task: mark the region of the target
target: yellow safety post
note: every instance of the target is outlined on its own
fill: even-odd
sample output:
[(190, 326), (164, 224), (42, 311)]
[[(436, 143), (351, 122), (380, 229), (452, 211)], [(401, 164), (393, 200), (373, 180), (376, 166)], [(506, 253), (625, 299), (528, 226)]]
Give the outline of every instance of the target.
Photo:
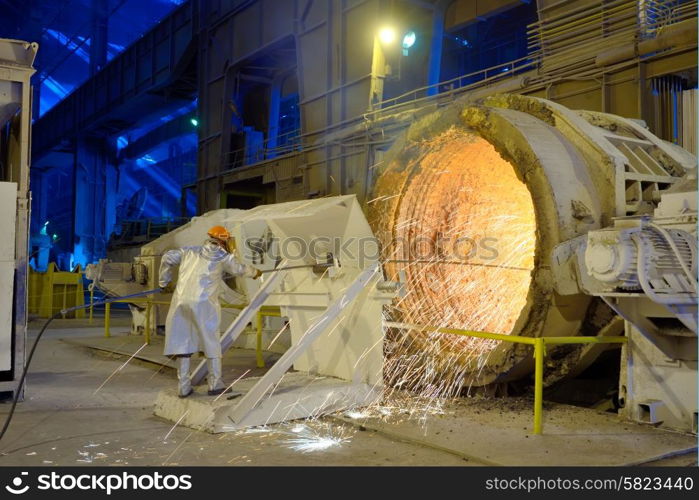
[(534, 345), (535, 375), (534, 400), (534, 434), (538, 435), (542, 433), (543, 396), (543, 374), (544, 368), (545, 342), (544, 338), (536, 338)]
[(151, 300), (147, 300), (146, 305), (146, 310), (145, 314), (146, 314), (144, 330), (144, 334), (145, 344), (151, 344), (150, 330), (151, 308), (152, 305)]
[(262, 344), (263, 322), (263, 315), (261, 311), (258, 311), (256, 317), (256, 357), (257, 367), (261, 368), (265, 367), (265, 363), (262, 352)]
[(108, 338), (110, 337), (110, 321), (111, 303), (106, 303), (105, 306), (105, 312), (104, 331), (105, 337)]
[[(67, 294), (68, 296), (67, 288), (68, 286), (65, 282), (63, 285), (62, 302), (62, 306), (61, 311), (64, 311), (67, 307)], [(65, 313), (61, 313), (62, 318), (65, 319), (66, 316)]]
[(91, 324), (93, 323), (94, 295), (94, 288), (91, 284), (90, 289), (90, 297), (89, 318), (89, 323)]

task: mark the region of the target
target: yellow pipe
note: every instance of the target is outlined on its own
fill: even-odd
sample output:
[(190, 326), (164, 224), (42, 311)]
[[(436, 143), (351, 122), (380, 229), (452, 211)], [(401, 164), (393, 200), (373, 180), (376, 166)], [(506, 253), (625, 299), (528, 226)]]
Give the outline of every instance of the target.
[(144, 304), (149, 302), (152, 304), (164, 305), (168, 305), (171, 303), (167, 301), (156, 301), (145, 299), (119, 299), (117, 300), (112, 300), (112, 302), (138, 304)]
[(506, 335), (487, 332), (481, 332), (466, 330), (443, 328), (439, 328), (435, 330), (444, 333), (482, 338), (505, 341), (505, 342), (535, 345), (536, 339), (528, 337), (523, 337)]
[(542, 433), (543, 394), (543, 375), (544, 367), (545, 343), (543, 338), (537, 338), (534, 345), (535, 374), (534, 403), (534, 434), (538, 435)]
[(387, 322), (385, 326), (392, 327), (401, 328), (424, 331), (436, 331), (442, 333), (490, 339), (522, 344), (535, 345), (535, 338), (523, 337), (500, 334), (459, 329), (407, 324), (403, 323)]
[(263, 368), (265, 365), (264, 359), (262, 353), (262, 345), (263, 323), (263, 314), (258, 311), (256, 319), (256, 362), (258, 368)]
[[(528, 337), (523, 337), (492, 333), (458, 329), (405, 324), (388, 322), (386, 326), (425, 331), (436, 331), (442, 333), (498, 340), (513, 343), (518, 343), (531, 345), (535, 345), (537, 339)], [(626, 343), (628, 338), (616, 336), (603, 337), (581, 336), (577, 337), (571, 336), (565, 337), (541, 337), (545, 344), (580, 344), (603, 343)]]
[(106, 338), (110, 338), (110, 321), (111, 303), (106, 303), (105, 306), (105, 312), (104, 333)]
[(534, 395), (534, 434), (542, 434), (543, 421), (543, 381), (545, 352), (546, 344), (599, 344), (626, 343), (628, 338), (619, 336), (601, 337), (584, 336), (574, 337), (570, 336), (529, 338), (492, 333), (448, 328), (443, 328), (387, 322), (386, 326), (390, 327), (405, 328), (424, 331), (436, 331), (442, 333), (489, 339), (497, 340), (506, 342), (533, 345), (534, 349), (535, 371), (534, 376), (535, 380)]
[(623, 343), (627, 342), (627, 338), (618, 336), (600, 337), (594, 337), (586, 336), (574, 337), (568, 336), (570, 337), (543, 337), (544, 342), (547, 344), (576, 344), (607, 343)]
[[(278, 306), (261, 306), (260, 311), (266, 316), (282, 316)], [(223, 308), (244, 309), (249, 304), (234, 304), (222, 303), (221, 306)]]

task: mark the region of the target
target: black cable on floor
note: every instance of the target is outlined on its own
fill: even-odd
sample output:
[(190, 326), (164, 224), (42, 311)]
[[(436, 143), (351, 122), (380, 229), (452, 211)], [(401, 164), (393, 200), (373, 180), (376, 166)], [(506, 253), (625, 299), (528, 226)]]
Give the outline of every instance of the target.
[(40, 339), (51, 322), (55, 319), (68, 313), (79, 310), (102, 305), (113, 302), (130, 298), (134, 298), (149, 295), (160, 292), (160, 289), (155, 289), (119, 297), (115, 297), (100, 301), (61, 310), (56, 313), (47, 320), (39, 332), (33, 344), (26, 362), (15, 393), (10, 411), (7, 416), (3, 427), (0, 433), (0, 442), (8, 429), (18, 402), (30, 364)]
[(62, 311), (59, 311), (47, 320), (39, 332), (33, 344), (26, 362), (16, 390), (15, 391), (13, 401), (9, 413), (6, 418), (5, 423), (0, 434), (0, 442), (8, 429), (21, 393), (28, 370), (39, 341), (48, 326), (53, 320), (62, 315)]

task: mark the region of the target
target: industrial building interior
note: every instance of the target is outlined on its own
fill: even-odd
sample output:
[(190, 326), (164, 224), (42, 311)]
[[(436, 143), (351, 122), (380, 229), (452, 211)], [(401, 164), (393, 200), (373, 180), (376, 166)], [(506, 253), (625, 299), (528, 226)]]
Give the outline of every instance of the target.
[[(678, 0), (2, 0), (0, 22), (0, 408), (0, 466), (491, 465), (697, 465), (697, 2)], [(187, 286), (187, 252), (198, 252), (215, 226), (224, 228), (234, 244), (223, 253), (258, 274), (223, 273), (211, 312), (175, 313), (197, 284)], [(214, 326), (226, 393), (212, 389), (217, 370), (204, 346), (173, 354), (167, 340), (178, 334), (177, 313)], [(177, 279), (165, 278), (172, 252), (184, 254)]]

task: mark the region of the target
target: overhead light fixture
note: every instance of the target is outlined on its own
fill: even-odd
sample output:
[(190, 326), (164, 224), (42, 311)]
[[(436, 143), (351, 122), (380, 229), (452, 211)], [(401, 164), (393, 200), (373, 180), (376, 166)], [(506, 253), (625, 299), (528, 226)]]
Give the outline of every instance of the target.
[(416, 40), (416, 34), (415, 32), (411, 30), (406, 33), (403, 38), (402, 45), (402, 46), (405, 50), (409, 49), (415, 44)]
[(402, 43), (402, 52), (403, 56), (409, 56), (409, 48), (413, 47), (416, 41), (416, 33), (411, 30), (406, 32), (403, 38)]
[(191, 118), (190, 121), (193, 126), (196, 127), (199, 125), (198, 119), (196, 118)]
[(379, 40), (384, 44), (391, 44), (395, 41), (396, 37), (396, 32), (394, 28), (388, 27), (384, 27), (378, 32)]

